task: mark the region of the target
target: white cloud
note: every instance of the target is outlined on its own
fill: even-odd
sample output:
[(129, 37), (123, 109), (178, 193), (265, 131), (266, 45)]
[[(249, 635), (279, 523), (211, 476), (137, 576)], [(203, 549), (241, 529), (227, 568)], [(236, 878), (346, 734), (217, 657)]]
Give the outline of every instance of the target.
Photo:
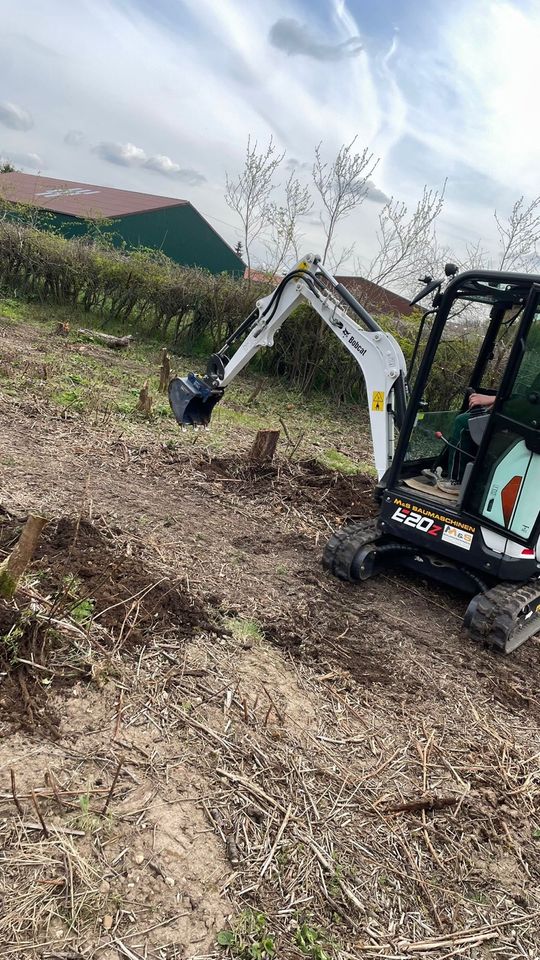
[[(539, 192), (538, 169), (540, 158), (540, 130), (530, 115), (538, 84), (537, 58), (540, 41), (540, 8), (533, 4), (528, 10), (506, 0), (475, 0), (474, 4), (462, 0), (457, 8), (452, 7), (441, 21), (433, 52), (420, 52), (413, 63), (418, 85), (425, 93), (411, 105), (410, 124), (416, 136), (428, 148), (446, 159), (449, 171), (453, 163), (465, 163), (478, 172), (499, 181), (502, 187), (510, 185), (518, 195), (523, 192), (535, 195)], [(457, 19), (466, 19), (467, 30), (450, 29)], [(412, 55), (409, 66), (413, 69)]]
[[(3, 94), (10, 102), (0, 106), (3, 154), (23, 151), (22, 138), (33, 115), (40, 120), (32, 135), (31, 149), (46, 157), (51, 176), (150, 192), (165, 182), (169, 195), (188, 196), (233, 244), (239, 232), (223, 199), (225, 170), (234, 175), (241, 167), (248, 133), (264, 145), (271, 133), (296, 167), (298, 175), (308, 183), (314, 146), (322, 139), (325, 158), (332, 160), (340, 146), (354, 138), (381, 157), (369, 203), (347, 221), (339, 238), (344, 246), (356, 238), (361, 256), (373, 252), (379, 202), (389, 193), (412, 203), (421, 195), (424, 181), (435, 187), (449, 174), (449, 222), (456, 237), (461, 216), (464, 237), (492, 222), (487, 199), (480, 202), (487, 217), (479, 216), (478, 197), (470, 217), (466, 215), (474, 178), (451, 180), (459, 164), (501, 186), (501, 194), (538, 193), (537, 174), (540, 157), (540, 136), (530, 114), (536, 91), (536, 59), (540, 41), (540, 8), (519, 0), (459, 0), (441, 7), (436, 18), (426, 7), (428, 26), (421, 37), (370, 21), (370, 4), (358, 4), (358, 23), (344, 0), (334, 0), (314, 8), (305, 0), (251, 0), (248, 17), (238, 0), (186, 0), (168, 5), (168, 22), (153, 13), (153, 4), (118, 0), (84, 0), (63, 6), (62, 18), (53, 17), (40, 0), (7, 7), (0, 37)], [(288, 20), (289, 28), (276, 47), (269, 40), (270, 30)], [(315, 221), (305, 244), (315, 250), (321, 248), (321, 232)], [(328, 50), (346, 52), (349, 39), (356, 38), (355, 55), (329, 59)], [(81, 126), (86, 143), (100, 144), (98, 149), (72, 149)], [(406, 157), (399, 150), (405, 135), (409, 143)], [(40, 44), (29, 44), (28, 33), (40, 38)], [(291, 24), (308, 24), (307, 30), (292, 30)]]
[(272, 45), (291, 56), (301, 55), (325, 62), (341, 60), (356, 56), (362, 51), (363, 45), (360, 37), (355, 36), (338, 43), (328, 43), (317, 37), (308, 25), (293, 18), (288, 17), (279, 19), (271, 26), (269, 33), (269, 38)]
[(192, 168), (183, 168), (178, 164), (165, 155), (148, 156), (145, 150), (130, 143), (101, 142), (92, 150), (107, 162), (126, 167), (139, 167), (156, 172), (194, 186), (206, 181), (205, 176)]
[(156, 171), (170, 177), (176, 178), (187, 184), (195, 186), (206, 182), (206, 177), (196, 170), (189, 168), (183, 168), (178, 164), (165, 155), (158, 155), (147, 158), (143, 165), (147, 169)]
[(80, 146), (84, 143), (85, 139), (84, 133), (81, 130), (73, 129), (67, 132), (64, 137), (64, 143), (69, 146), (76, 147)]
[(26, 131), (32, 128), (34, 124), (33, 119), (29, 112), (24, 109), (20, 106), (12, 102), (2, 101), (0, 104), (0, 123), (9, 128), (16, 130)]
[(33, 170), (45, 170), (45, 164), (43, 160), (38, 154), (30, 152), (6, 150), (6, 151), (0, 149), (0, 162), (9, 162), (16, 166)]
[(371, 180), (368, 180), (364, 186), (364, 191), (365, 199), (372, 202), (382, 204), (387, 203), (390, 198), (388, 196), (384, 191), (377, 187), (375, 183)]
[(103, 159), (110, 163), (128, 167), (143, 164), (147, 157), (145, 151), (141, 148), (129, 142), (123, 144), (114, 142), (101, 142), (92, 149), (97, 154)]

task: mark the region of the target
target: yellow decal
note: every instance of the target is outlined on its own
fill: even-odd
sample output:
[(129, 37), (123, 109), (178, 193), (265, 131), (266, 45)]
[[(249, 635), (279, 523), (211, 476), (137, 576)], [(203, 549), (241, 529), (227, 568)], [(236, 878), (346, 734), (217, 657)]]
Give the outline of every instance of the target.
[(373, 391), (372, 396), (372, 411), (384, 411), (384, 391)]
[(299, 262), (295, 268), (297, 270), (302, 270), (309, 271), (310, 267), (309, 263), (305, 260), (303, 260)]

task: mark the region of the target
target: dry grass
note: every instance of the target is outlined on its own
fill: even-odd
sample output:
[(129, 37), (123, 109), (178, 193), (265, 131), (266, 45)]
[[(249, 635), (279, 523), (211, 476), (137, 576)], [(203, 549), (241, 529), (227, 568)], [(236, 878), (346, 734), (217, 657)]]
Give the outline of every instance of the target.
[[(460, 599), (419, 583), (383, 577), (358, 591), (325, 578), (320, 569), (321, 544), (357, 494), (358, 508), (370, 514), (369, 479), (317, 475), (309, 465), (285, 459), (260, 474), (242, 466), (239, 456), (251, 438), (245, 429), (234, 457), (218, 458), (202, 433), (171, 447), (150, 423), (130, 424), (126, 433), (116, 417), (58, 408), (30, 388), (0, 402), (0, 440), (12, 461), (4, 500), (20, 513), (44, 500), (53, 514), (70, 513), (72, 534), (64, 551), (41, 555), (11, 611), (27, 617), (29, 646), (5, 667), (0, 694), (4, 740), (0, 743), (1, 953), (31, 960), (97, 959), (178, 960), (227, 955), (238, 960), (273, 954), (281, 960), (385, 958), (389, 960), (537, 960), (540, 937), (540, 753), (538, 747), (537, 643), (530, 643), (509, 660), (495, 659), (459, 635)], [(92, 581), (93, 616), (83, 625), (70, 608), (77, 600), (45, 585), (90, 556), (91, 534), (107, 558)], [(24, 737), (6, 706), (6, 689), (23, 705)], [(231, 940), (220, 952), (214, 944), (228, 914)], [(138, 562), (141, 582), (124, 582), (129, 563)], [(109, 580), (109, 600), (97, 604), (101, 574)], [(184, 603), (176, 620), (167, 606), (171, 592)], [(17, 768), (16, 805), (8, 772)], [(157, 617), (148, 603), (158, 595)]]
[(340, 957), (479, 957), (479, 946), (489, 943), (491, 956), (534, 957), (540, 926), (540, 897), (538, 893), (540, 754), (531, 747), (526, 723), (520, 739), (506, 732), (504, 715), (486, 703), (472, 704), (466, 696), (454, 705), (453, 716), (424, 719), (389, 716), (382, 697), (365, 702), (337, 673), (323, 685), (305, 666), (298, 669), (299, 690), (317, 713), (314, 725), (289, 721), (290, 702), (278, 697), (270, 705), (261, 686), (247, 695), (232, 666), (240, 654), (237, 646), (199, 649), (197, 664), (204, 662), (204, 680), (195, 680), (180, 667), (169, 671), (166, 687), (160, 681), (149, 696), (148, 680), (141, 681), (148, 709), (167, 736), (180, 737), (183, 729), (206, 742), (213, 761), (206, 764), (216, 792), (206, 805), (209, 821), (222, 838), (232, 869), (223, 886), (239, 911), (263, 912), (280, 946), (278, 956), (294, 956), (294, 935), (301, 923), (324, 932), (325, 950)]
[[(414, 715), (389, 698), (383, 685), (359, 688), (339, 666), (316, 667), (269, 648), (261, 632), (199, 633), (187, 644), (170, 632), (153, 633), (142, 647), (132, 651), (122, 642), (129, 624), (140, 612), (137, 594), (119, 602), (118, 627), (108, 632), (97, 617), (85, 632), (85, 662), (98, 661), (106, 648), (113, 651), (116, 665), (111, 677), (113, 738), (121, 747), (126, 771), (136, 761), (129, 748), (132, 731), (152, 729), (168, 755), (182, 745), (185, 760), (204, 776), (205, 794), (194, 798), (222, 846), (231, 868), (220, 877), (220, 894), (231, 899), (233, 917), (262, 916), (280, 957), (298, 957), (299, 930), (309, 928), (315, 938), (305, 955), (315, 957), (464, 957), (473, 960), (479, 956), (534, 957), (540, 924), (539, 855), (540, 756), (532, 738), (535, 722), (523, 712), (508, 727), (508, 711), (490, 698), (452, 688), (451, 707), (443, 695), (419, 705)], [(87, 944), (124, 943), (126, 957), (172, 957), (175, 953), (146, 952), (144, 931), (152, 925), (143, 910), (134, 929), (126, 928), (126, 909), (116, 904), (113, 934), (102, 929), (108, 900), (100, 885), (112, 865), (103, 855), (108, 809), (122, 768), (108, 761), (108, 786), (86, 796), (82, 786), (47, 778), (47, 786), (0, 797), (12, 809), (2, 822), (0, 939), (7, 954), (34, 956), (36, 942), (65, 949), (82, 940)], [(33, 581), (26, 591), (34, 618), (46, 621), (65, 642), (52, 648), (51, 660), (25, 665), (32, 675), (46, 669), (52, 685), (66, 679), (66, 664), (75, 661), (68, 649), (82, 631), (57, 600), (58, 616), (51, 618), (51, 601)], [(154, 750), (142, 763), (155, 787), (171, 781), (168, 761)], [(148, 800), (129, 814), (130, 823), (142, 823), (150, 807)], [(124, 773), (119, 795), (127, 796)]]
[(0, 919), (0, 939), (3, 956), (20, 956), (22, 951), (42, 949), (67, 942), (76, 942), (83, 932), (85, 936), (98, 934), (99, 919), (106, 913), (107, 895), (102, 890), (102, 872), (96, 861), (95, 853), (86, 856), (81, 852), (80, 843), (63, 828), (48, 824), (49, 837), (45, 838), (39, 824), (31, 825), (12, 819), (0, 823), (0, 897), (4, 905)]

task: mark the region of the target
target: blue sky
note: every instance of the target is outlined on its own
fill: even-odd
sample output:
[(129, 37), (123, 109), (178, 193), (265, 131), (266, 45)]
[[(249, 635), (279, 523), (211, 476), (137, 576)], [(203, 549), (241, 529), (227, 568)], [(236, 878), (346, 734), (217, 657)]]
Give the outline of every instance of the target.
[[(489, 247), (494, 237), (493, 209), (508, 213), (514, 198), (539, 194), (540, 136), (535, 120), (537, 58), (540, 47), (540, 4), (531, 0), (349, 0), (265, 0), (54, 0), (49, 5), (36, 0), (15, 4), (3, 2), (0, 44), (0, 153), (28, 171), (190, 199), (232, 243), (240, 236), (223, 198), (225, 173), (240, 169), (248, 133), (263, 143), (272, 135), (307, 182), (315, 145), (321, 140), (327, 157), (355, 136), (381, 159), (373, 179), (380, 195), (394, 195), (412, 206), (426, 184), (436, 188), (449, 178), (440, 238), (462, 255), (466, 244), (480, 239)], [(355, 240), (358, 255), (366, 260), (374, 250), (379, 202), (369, 200), (341, 229), (343, 246)], [(320, 249), (323, 240), (313, 215), (304, 226), (306, 249)]]

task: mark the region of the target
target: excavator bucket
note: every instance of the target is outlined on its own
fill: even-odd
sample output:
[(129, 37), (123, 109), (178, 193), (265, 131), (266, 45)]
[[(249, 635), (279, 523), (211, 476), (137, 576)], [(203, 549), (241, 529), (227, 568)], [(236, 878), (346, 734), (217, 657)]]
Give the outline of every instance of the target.
[(191, 373), (185, 378), (174, 377), (169, 384), (169, 402), (174, 415), (179, 424), (186, 426), (204, 426), (209, 423), (213, 408), (223, 395), (223, 389), (213, 389), (203, 380), (193, 373)]

